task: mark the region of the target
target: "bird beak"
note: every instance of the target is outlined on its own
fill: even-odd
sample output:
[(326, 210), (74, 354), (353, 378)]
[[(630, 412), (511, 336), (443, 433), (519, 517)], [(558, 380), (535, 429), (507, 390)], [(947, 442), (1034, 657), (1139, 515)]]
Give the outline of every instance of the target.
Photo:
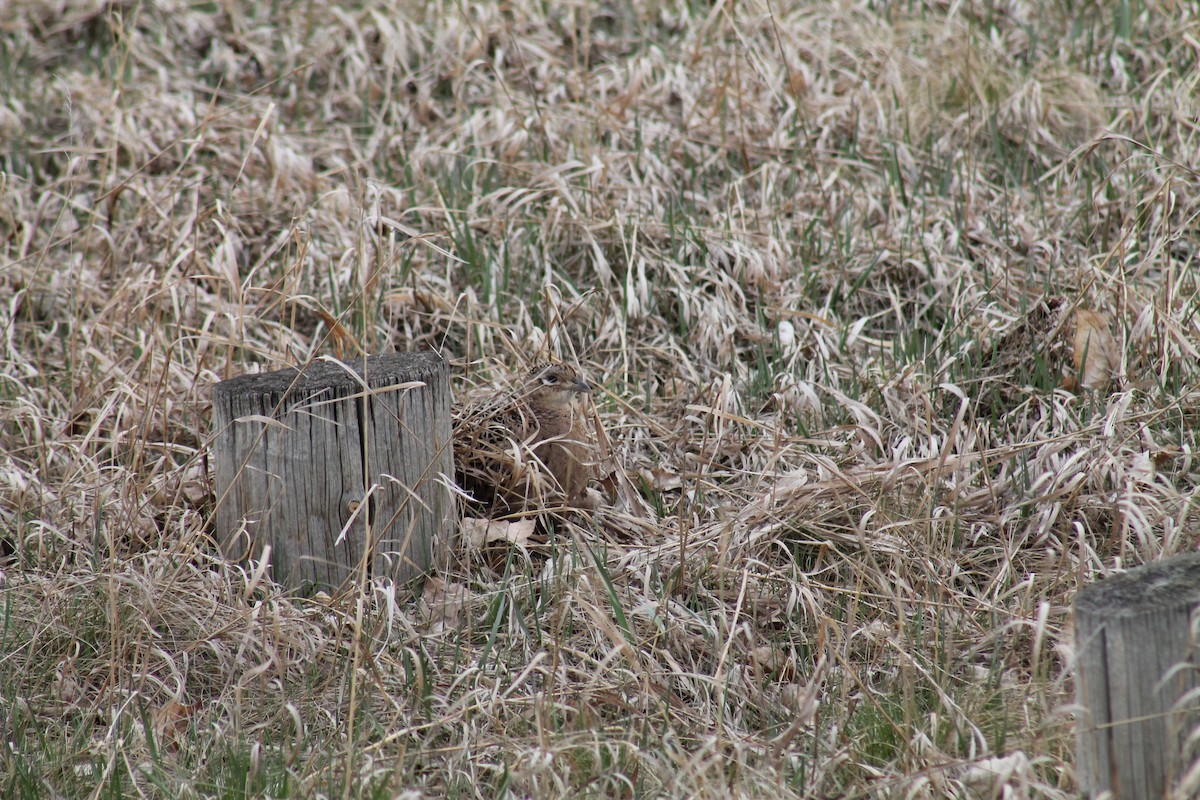
[(580, 379), (570, 386), (571, 390), (582, 393), (592, 393), (592, 387), (584, 380)]

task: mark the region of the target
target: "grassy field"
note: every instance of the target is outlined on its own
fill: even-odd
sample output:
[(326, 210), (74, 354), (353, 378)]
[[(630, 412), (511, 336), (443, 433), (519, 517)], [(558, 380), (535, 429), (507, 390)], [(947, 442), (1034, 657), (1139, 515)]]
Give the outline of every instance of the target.
[[(1078, 588), (1117, 570), (1197, 547), (1200, 180), (1200, 17), (1187, 2), (604, 2), (158, 3), (8, 0), (0, 12), (0, 542), (4, 557), (0, 646), (0, 795), (13, 798), (392, 797), (1075, 797), (1070, 605)], [(220, 558), (212, 528), (210, 387), (223, 378), (328, 356), (434, 348), (451, 361), (459, 394), (503, 380), (530, 359), (554, 355), (583, 365), (616, 457), (638, 493), (565, 523), (551, 540), (482, 554), (459, 550), (414, 603), (381, 582), (333, 597), (297, 598)]]

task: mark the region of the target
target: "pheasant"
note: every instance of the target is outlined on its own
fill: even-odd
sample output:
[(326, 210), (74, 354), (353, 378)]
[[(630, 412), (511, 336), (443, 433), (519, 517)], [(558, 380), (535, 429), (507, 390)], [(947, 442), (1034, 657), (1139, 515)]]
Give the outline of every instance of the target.
[(534, 366), (512, 391), (470, 402), (454, 410), (455, 475), (460, 486), (497, 515), (565, 505), (578, 507), (586, 502), (588, 483), (593, 473), (594, 449), (586, 424), (585, 397), (592, 389), (575, 367), (564, 363), (545, 363)]

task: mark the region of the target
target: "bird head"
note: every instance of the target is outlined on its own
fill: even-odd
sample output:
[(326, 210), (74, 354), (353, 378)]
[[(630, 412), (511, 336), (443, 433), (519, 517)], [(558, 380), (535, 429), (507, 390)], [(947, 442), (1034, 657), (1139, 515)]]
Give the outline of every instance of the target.
[(566, 405), (580, 395), (592, 392), (592, 388), (581, 376), (576, 368), (563, 362), (537, 365), (530, 371), (526, 389), (530, 397), (535, 396), (548, 403)]

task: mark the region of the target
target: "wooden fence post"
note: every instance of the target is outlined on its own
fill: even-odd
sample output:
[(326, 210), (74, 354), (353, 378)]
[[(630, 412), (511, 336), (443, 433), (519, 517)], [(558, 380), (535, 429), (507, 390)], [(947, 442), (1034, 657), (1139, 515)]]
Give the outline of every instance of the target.
[(388, 576), (404, 584), (420, 577), (434, 564), (434, 547), (445, 546), (454, 525), (454, 500), (443, 481), (453, 478), (448, 368), (438, 354), (426, 353), (379, 355), (347, 362), (317, 361), (304, 368), (238, 376), (215, 385), (212, 393), (215, 436), (213, 446), (217, 529), (227, 558), (261, 557), (269, 544), (273, 579), (289, 588), (305, 591), (337, 589), (366, 570), (368, 577)]
[(1200, 606), (1200, 553), (1191, 553), (1134, 569), (1080, 589), (1074, 604), (1076, 653), (1077, 743), (1077, 772), (1084, 797), (1097, 798), (1108, 791), (1115, 800), (1196, 796), (1195, 790), (1180, 787), (1197, 759), (1197, 743), (1187, 739), (1198, 732), (1200, 699), (1192, 695), (1200, 683), (1196, 635), (1197, 610)]

